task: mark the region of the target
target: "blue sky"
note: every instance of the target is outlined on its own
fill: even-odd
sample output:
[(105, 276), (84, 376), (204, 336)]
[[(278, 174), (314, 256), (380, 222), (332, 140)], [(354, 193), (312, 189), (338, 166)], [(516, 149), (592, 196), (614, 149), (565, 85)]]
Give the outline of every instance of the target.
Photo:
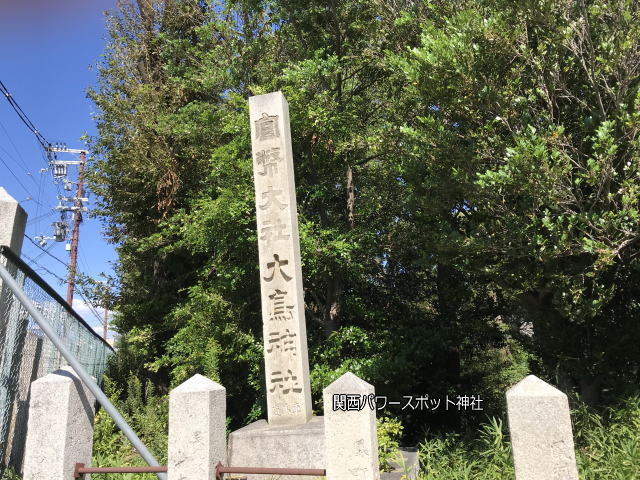
[[(0, 79), (24, 111), (49, 142), (65, 142), (69, 148), (84, 148), (79, 138), (84, 134), (94, 135), (96, 131), (92, 118), (93, 106), (85, 95), (86, 88), (94, 83), (96, 75), (94, 66), (100, 59), (105, 41), (104, 11), (115, 8), (115, 0), (0, 0)], [(58, 191), (49, 172), (42, 174), (38, 171), (46, 165), (42, 152), (33, 135), (20, 120), (4, 98), (0, 98), (0, 157), (9, 167), (0, 162), (0, 185), (22, 205), (29, 215), (27, 234), (31, 238), (41, 234), (52, 235), (51, 223), (60, 217), (52, 210), (57, 204)], [(100, 222), (85, 215), (80, 233), (79, 270), (97, 279), (101, 272), (112, 273), (111, 263), (116, 257), (113, 246), (106, 243), (101, 232)], [(61, 285), (56, 276), (67, 279), (66, 268), (25, 239), (23, 249), (23, 258), (65, 298), (67, 285)], [(74, 306), (90, 325), (98, 325), (98, 321), (76, 293)], [(64, 244), (50, 241), (45, 248), (53, 255), (67, 263), (69, 256)], [(73, 156), (64, 154), (59, 159), (74, 160)], [(77, 167), (70, 167), (74, 181)], [(35, 265), (28, 258), (37, 260)]]

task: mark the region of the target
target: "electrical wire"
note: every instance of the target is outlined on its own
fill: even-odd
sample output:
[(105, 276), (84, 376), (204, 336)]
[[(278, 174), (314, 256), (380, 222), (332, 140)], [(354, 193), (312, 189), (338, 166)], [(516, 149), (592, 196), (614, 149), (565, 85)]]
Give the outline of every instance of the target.
[[(36, 185), (37, 187), (37, 184), (31, 173), (29, 168), (21, 154), (19, 150), (16, 146), (4, 125), (1, 121), (0, 123), (0, 127), (3, 131), (9, 142), (15, 151), (21, 164), (28, 176), (30, 176)], [(12, 156), (7, 150), (0, 146), (5, 153), (11, 158), (15, 161), (15, 160)]]
[[(8, 102), (20, 119), (33, 134), (36, 140), (46, 155), (46, 159), (43, 154), (43, 160), (47, 169), (49, 169), (50, 163), (52, 159), (52, 153), (49, 149), (51, 145), (33, 123), (22, 109), (2, 81), (0, 81), (0, 91), (5, 97)], [(60, 195), (60, 188), (57, 183), (56, 186)]]
[[(101, 325), (104, 325), (104, 321), (100, 315), (97, 311), (94, 305), (88, 301), (84, 294), (84, 292), (79, 285), (76, 285), (76, 288), (74, 288), (74, 292), (80, 295), (80, 296), (91, 313), (97, 318)], [(58, 275), (47, 268), (40, 264), (34, 259), (30, 257), (23, 253), (22, 256), (24, 256), (31, 264), (35, 266), (37, 270), (42, 270), (55, 278), (62, 284), (63, 284), (67, 281)]]
[(41, 269), (55, 278), (62, 284), (66, 282), (66, 280), (62, 278), (58, 275), (47, 268), (41, 265), (36, 261), (27, 255), (21, 252), (21, 256), (25, 257), (28, 261), (30, 263), (37, 267), (37, 269)]
[[(52, 210), (38, 216), (34, 216), (33, 218), (29, 218), (26, 225), (30, 225), (34, 223), (34, 222), (38, 222), (45, 218), (55, 214), (55, 211)], [(36, 230), (38, 230), (37, 227)]]
[[(43, 150), (43, 158), (48, 170), (52, 157), (50, 149), (51, 144), (46, 139), (16, 101), (2, 81), (0, 81), (0, 91), (4, 96), (19, 118), (33, 134)], [(25, 234), (25, 237), (33, 244), (43, 252), (37, 258), (42, 255), (46, 254), (66, 267), (67, 264), (46, 250)], [(18, 183), (27, 193), (32, 199), (33, 197), (28, 190), (2, 158), (0, 156), (0, 160), (14, 177)], [(77, 290), (90, 310), (98, 319), (102, 324), (103, 321), (91, 303), (88, 302), (82, 291)], [(30, 260), (35, 264), (64, 283), (64, 280), (49, 270), (37, 263), (34, 258)], [(60, 185), (54, 181), (59, 195), (61, 196)], [(36, 203), (41, 205), (39, 201), (40, 191)], [(37, 184), (31, 175), (32, 180)], [(24, 158), (22, 160), (25, 167)], [(26, 259), (30, 258), (25, 255)], [(84, 263), (83, 257), (81, 260)], [(46, 152), (46, 159), (44, 154)]]
[(29, 130), (33, 133), (37, 140), (45, 151), (49, 148), (50, 144), (40, 132), (15, 100), (1, 80), (0, 83), (0, 92), (4, 94), (5, 97), (22, 122), (26, 125)]
[[(37, 201), (40, 202), (42, 192), (42, 188), (43, 178), (41, 174), (39, 178), (40, 180), (38, 186), (38, 192)], [(36, 218), (40, 217), (39, 216), (40, 210), (40, 205), (36, 204)], [(36, 222), (34, 226), (36, 231), (38, 231), (40, 223), (38, 219), (37, 224)]]
[(81, 290), (75, 290), (81, 297), (85, 304), (93, 314), (98, 320), (101, 325), (104, 325), (104, 321), (93, 305), (89, 302)]
[(46, 250), (27, 235), (23, 235), (34, 245), (38, 248), (57, 261), (66, 267), (68, 266), (66, 262), (63, 261)]
[(50, 253), (50, 252), (54, 246), (54, 245), (52, 242), (48, 247), (37, 255), (34, 259), (34, 261), (39, 259), (41, 257), (46, 253)]
[(4, 160), (2, 156), (0, 156), (0, 162), (6, 167), (9, 172), (14, 178), (18, 184), (22, 187), (29, 196), (31, 196), (30, 192), (17, 176), (9, 166)]

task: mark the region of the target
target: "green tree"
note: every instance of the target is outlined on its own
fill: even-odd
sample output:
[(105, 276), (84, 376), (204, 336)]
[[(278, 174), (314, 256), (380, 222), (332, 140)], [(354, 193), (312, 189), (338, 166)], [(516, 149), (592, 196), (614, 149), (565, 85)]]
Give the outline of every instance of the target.
[(435, 225), (433, 234), (425, 237), (420, 251), (434, 261), (476, 278), (508, 302), (503, 323), (518, 331), (533, 330), (533, 336), (521, 335), (521, 339), (540, 360), (539, 369), (565, 388), (578, 388), (587, 402), (596, 403), (604, 387), (620, 393), (622, 386), (637, 379), (640, 361), (637, 345), (640, 340), (639, 316), (640, 162), (638, 132), (640, 117), (640, 51), (639, 8), (637, 2), (597, 0), (572, 2), (528, 1), (515, 3), (496, 1), (468, 1), (456, 6), (430, 2), (420, 46), (395, 58), (415, 102), (415, 114), (404, 123), (402, 140), (407, 150), (405, 171), (416, 223)]
[[(126, 363), (168, 387), (199, 371), (222, 381), (230, 396), (230, 413), (237, 424), (261, 415), (264, 387), (255, 221), (247, 105), (248, 95), (281, 89), (289, 100), (291, 114), (314, 397), (319, 401), (320, 389), (348, 369), (377, 384), (381, 394), (458, 391), (481, 370), (464, 372), (463, 363), (471, 365), (476, 351), (503, 338), (497, 327), (481, 343), (469, 341), (495, 313), (497, 297), (483, 294), (480, 284), (420, 260), (422, 230), (408, 201), (399, 124), (414, 108), (387, 56), (418, 44), (420, 5), (412, 2), (227, 2), (215, 5), (189, 1), (127, 3), (109, 18), (111, 40), (99, 69), (99, 86), (89, 94), (100, 110), (90, 180), (102, 200), (98, 214), (106, 220), (108, 236), (119, 248), (119, 291), (116, 326), (126, 337), (115, 376), (122, 386), (128, 374)], [(476, 313), (468, 302), (468, 293), (485, 306)], [(459, 320), (471, 312), (475, 320), (468, 325)]]

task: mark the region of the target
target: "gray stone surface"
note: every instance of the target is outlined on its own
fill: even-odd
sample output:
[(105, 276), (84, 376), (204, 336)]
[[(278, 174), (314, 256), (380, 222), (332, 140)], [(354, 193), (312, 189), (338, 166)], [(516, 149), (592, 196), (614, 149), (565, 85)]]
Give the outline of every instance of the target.
[[(229, 466), (237, 466), (285, 468), (310, 468), (321, 469), (325, 468), (324, 441), (324, 417), (314, 417), (308, 423), (295, 425), (270, 425), (264, 420), (257, 421), (232, 433), (229, 437)], [(278, 476), (282, 480), (312, 480), (316, 477), (294, 476)], [(273, 475), (241, 475), (237, 476), (263, 480), (272, 479)]]
[(266, 94), (249, 98), (253, 166), (256, 197), (256, 212), (260, 274), (268, 422), (273, 425), (289, 425), (305, 423), (311, 419), (312, 414), (303, 289), (292, 150), (287, 101), (280, 91)]
[[(21, 351), (24, 345), (27, 323), (23, 311), (17, 301), (11, 301), (13, 294), (3, 283), (0, 278), (0, 426), (0, 464), (6, 464), (14, 444), (14, 439), (10, 434), (11, 424), (15, 423), (15, 398), (18, 387), (18, 379), (17, 372), (20, 367)], [(8, 246), (16, 254), (20, 256), (27, 219), (27, 215), (17, 201), (8, 194), (4, 188), (0, 187), (0, 245)], [(14, 275), (16, 267), (11, 264), (7, 265), (4, 258), (0, 258), (0, 262)]]
[(25, 451), (23, 480), (72, 480), (75, 463), (83, 463), (87, 466), (91, 466), (93, 430), (93, 423), (95, 399), (89, 390), (84, 386), (71, 367), (65, 367), (32, 382), (29, 406), (29, 416)]
[(9, 195), (5, 189), (0, 186), (0, 245), (9, 246), (15, 253), (19, 255), (21, 250), (27, 217), (26, 213), (15, 199)]
[(212, 480), (215, 476), (215, 467), (218, 462), (226, 463), (226, 389), (217, 383), (201, 375), (197, 374), (171, 391), (169, 397), (168, 480)]
[(339, 408), (334, 410), (334, 403), (335, 395), (356, 395), (362, 399), (375, 394), (374, 387), (350, 372), (347, 372), (323, 390), (325, 421), (326, 468), (327, 474), (327, 480), (378, 480), (380, 476), (378, 466), (378, 448), (376, 422), (376, 412), (368, 406), (367, 401), (361, 410), (343, 410)]
[(419, 455), (416, 448), (400, 448), (400, 452), (402, 456), (402, 461), (393, 461), (389, 462), (393, 470), (390, 472), (385, 472), (380, 475), (381, 480), (416, 480), (418, 477), (420, 467), (419, 466)]
[(509, 427), (512, 445), (516, 476), (516, 480), (578, 480), (569, 407), (566, 395), (557, 389), (534, 376), (530, 375), (508, 390), (506, 395)]

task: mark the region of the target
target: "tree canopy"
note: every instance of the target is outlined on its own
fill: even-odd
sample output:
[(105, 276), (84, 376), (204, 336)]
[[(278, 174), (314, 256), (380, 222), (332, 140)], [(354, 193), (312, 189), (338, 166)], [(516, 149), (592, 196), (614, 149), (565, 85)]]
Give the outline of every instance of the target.
[[(128, 0), (108, 16), (109, 38), (95, 88), (88, 93), (99, 110), (89, 176), (109, 238), (119, 249), (116, 327), (125, 340), (114, 371), (124, 379), (132, 369), (168, 388), (198, 371), (222, 382), (230, 395), (229, 412), (236, 426), (260, 417), (265, 407), (257, 249), (247, 97), (281, 89), (290, 106), (313, 397), (320, 410), (321, 389), (348, 369), (375, 385), (380, 396), (482, 394), (486, 412), (500, 410), (504, 388), (531, 371), (596, 404), (621, 393), (639, 377), (640, 314), (640, 153), (640, 7), (637, 2), (604, 0), (575, 2), (475, 0), (452, 3), (433, 0), (253, 1)], [(476, 420), (454, 416), (402, 411), (410, 425), (447, 425)]]

